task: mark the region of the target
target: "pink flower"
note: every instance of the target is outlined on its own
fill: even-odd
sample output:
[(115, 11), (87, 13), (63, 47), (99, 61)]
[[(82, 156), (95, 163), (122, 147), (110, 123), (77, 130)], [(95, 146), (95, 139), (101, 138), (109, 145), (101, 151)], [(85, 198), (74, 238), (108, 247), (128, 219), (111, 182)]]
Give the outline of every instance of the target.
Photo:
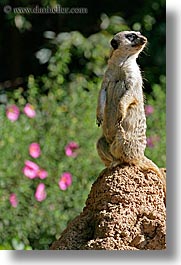
[(59, 181), (59, 186), (61, 190), (66, 190), (72, 183), (72, 177), (71, 173), (67, 172), (64, 172), (61, 176), (61, 177)]
[(37, 174), (40, 179), (44, 179), (48, 176), (48, 172), (47, 171), (43, 169), (39, 169), (38, 173)]
[(8, 107), (7, 106), (6, 113), (7, 118), (13, 122), (17, 120), (19, 117), (20, 113), (19, 109), (16, 105), (12, 105)]
[(47, 195), (46, 191), (45, 190), (45, 184), (44, 183), (40, 183), (40, 185), (39, 183), (36, 189), (35, 196), (36, 200), (41, 202), (41, 201), (45, 200), (45, 199)]
[(38, 158), (40, 156), (41, 152), (40, 145), (37, 143), (34, 143), (30, 144), (29, 148), (29, 152), (30, 156), (32, 156), (34, 158)]
[(12, 207), (16, 208), (18, 204), (18, 202), (17, 197), (15, 193), (11, 193), (13, 194), (10, 194), (9, 199), (10, 203), (12, 206)]
[(146, 105), (145, 108), (145, 115), (147, 116), (151, 115), (154, 111), (154, 110), (153, 106), (149, 105)]
[(41, 178), (39, 179), (44, 179), (48, 176), (48, 172), (45, 170), (41, 168), (35, 163), (31, 161), (27, 160), (25, 162), (25, 167), (24, 165), (23, 171), (24, 175), (31, 179), (33, 179), (37, 177)]
[(79, 148), (79, 145), (75, 142), (71, 141), (73, 142), (69, 142), (65, 147), (65, 154), (69, 157), (75, 157), (79, 154), (75, 151)]
[(25, 176), (31, 179), (34, 179), (38, 174), (39, 170), (39, 166), (35, 163), (31, 161), (27, 160), (25, 162), (25, 167), (23, 168), (23, 172)]
[(153, 140), (152, 137), (148, 137), (147, 140), (147, 145), (149, 148), (153, 148), (154, 146)]
[(153, 148), (155, 146), (156, 142), (160, 141), (159, 140), (159, 138), (156, 134), (155, 136), (151, 136), (147, 138), (147, 145), (149, 148)]
[(24, 113), (30, 118), (32, 118), (36, 116), (36, 113), (34, 108), (31, 104), (27, 103), (24, 108)]

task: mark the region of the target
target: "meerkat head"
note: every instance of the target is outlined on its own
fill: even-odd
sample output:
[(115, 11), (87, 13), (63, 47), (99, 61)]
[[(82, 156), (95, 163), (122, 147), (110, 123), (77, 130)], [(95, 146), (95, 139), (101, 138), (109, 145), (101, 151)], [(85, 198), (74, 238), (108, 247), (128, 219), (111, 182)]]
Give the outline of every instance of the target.
[(139, 54), (143, 49), (145, 46), (147, 42), (147, 38), (140, 33), (141, 32), (131, 31), (124, 31), (117, 33), (113, 38), (110, 43), (113, 49), (111, 55), (115, 53), (117, 57), (119, 55), (124, 57), (126, 56), (130, 56), (135, 54)]

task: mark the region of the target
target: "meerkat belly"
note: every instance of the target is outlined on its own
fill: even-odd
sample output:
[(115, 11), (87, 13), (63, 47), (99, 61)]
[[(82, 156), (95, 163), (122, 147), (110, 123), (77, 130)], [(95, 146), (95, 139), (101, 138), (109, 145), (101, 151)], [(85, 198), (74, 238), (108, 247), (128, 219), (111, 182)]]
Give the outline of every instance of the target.
[(130, 108), (127, 112), (126, 118), (123, 120), (121, 124), (124, 130), (126, 137), (127, 140), (141, 142), (145, 145), (146, 145), (146, 118), (144, 113), (144, 109), (140, 109), (139, 105), (134, 107)]
[(144, 155), (144, 151), (146, 147), (146, 121), (144, 113), (143, 114), (142, 109), (140, 113), (140, 109), (135, 107), (128, 110), (125, 118), (123, 121), (119, 121), (117, 127), (120, 129), (117, 132), (116, 136), (111, 146), (111, 153), (116, 159), (120, 159), (123, 161), (128, 162), (132, 161), (136, 159), (141, 159)]
[(116, 127), (118, 116), (117, 116), (120, 98), (121, 98), (125, 91), (124, 81), (118, 81), (116, 82), (109, 82), (107, 89), (106, 105), (105, 106), (103, 124), (103, 132), (108, 142), (110, 143), (113, 141), (116, 134), (117, 129)]

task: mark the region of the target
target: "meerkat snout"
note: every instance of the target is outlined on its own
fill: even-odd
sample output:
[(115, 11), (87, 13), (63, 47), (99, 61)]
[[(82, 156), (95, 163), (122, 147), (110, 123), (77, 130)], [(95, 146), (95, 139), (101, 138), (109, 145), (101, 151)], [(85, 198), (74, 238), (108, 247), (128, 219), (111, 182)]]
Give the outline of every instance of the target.
[(135, 47), (139, 47), (144, 46), (147, 42), (147, 38), (140, 33), (141, 32), (131, 31), (124, 31), (116, 34), (113, 38), (110, 43), (114, 51), (115, 50), (122, 47), (120, 46), (123, 46), (125, 48), (126, 46)]
[(147, 42), (147, 38), (145, 36), (141, 35), (141, 33), (136, 34), (134, 33), (129, 33), (131, 34), (126, 34), (125, 36), (132, 44), (131, 46), (133, 47), (142, 45), (146, 43)]

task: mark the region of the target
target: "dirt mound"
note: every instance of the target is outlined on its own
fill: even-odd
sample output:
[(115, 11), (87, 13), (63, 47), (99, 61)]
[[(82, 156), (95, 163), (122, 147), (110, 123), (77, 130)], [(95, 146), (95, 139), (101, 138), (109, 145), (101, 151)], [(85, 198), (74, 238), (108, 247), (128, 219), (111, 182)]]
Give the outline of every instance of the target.
[(160, 250), (166, 248), (166, 218), (165, 197), (162, 183), (158, 177), (154, 172), (143, 173), (135, 166), (126, 166), (123, 168), (117, 167), (113, 169), (106, 169), (102, 171), (98, 178), (92, 186), (91, 190), (82, 213), (69, 223), (67, 227), (62, 233), (59, 239), (53, 243), (50, 249), (55, 250), (142, 250)]

